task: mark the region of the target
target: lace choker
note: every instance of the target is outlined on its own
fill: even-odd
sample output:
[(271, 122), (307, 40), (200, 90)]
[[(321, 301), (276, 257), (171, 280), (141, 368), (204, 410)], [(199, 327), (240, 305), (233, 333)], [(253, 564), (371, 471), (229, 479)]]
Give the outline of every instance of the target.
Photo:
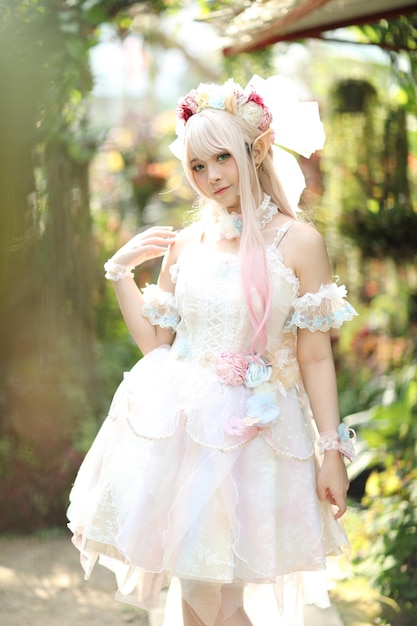
[[(241, 213), (233, 212), (229, 213), (225, 208), (215, 209), (213, 216), (214, 218), (214, 225), (217, 231), (219, 238), (230, 239), (240, 238), (243, 228), (243, 219)], [(271, 221), (273, 217), (278, 211), (277, 206), (271, 202), (270, 196), (264, 193), (264, 199), (260, 206), (256, 209), (255, 214), (258, 221), (259, 229), (263, 230), (267, 224)]]

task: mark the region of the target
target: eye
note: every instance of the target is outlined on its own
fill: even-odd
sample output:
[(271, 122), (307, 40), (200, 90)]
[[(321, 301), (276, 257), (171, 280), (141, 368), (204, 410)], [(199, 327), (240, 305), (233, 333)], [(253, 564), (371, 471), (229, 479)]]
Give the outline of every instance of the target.
[(192, 169), (194, 170), (192, 171), (198, 172), (202, 171), (204, 169), (204, 165), (200, 164), (195, 165)]
[(230, 154), (228, 153), (223, 153), (218, 156), (218, 161), (221, 162), (226, 161), (230, 156)]

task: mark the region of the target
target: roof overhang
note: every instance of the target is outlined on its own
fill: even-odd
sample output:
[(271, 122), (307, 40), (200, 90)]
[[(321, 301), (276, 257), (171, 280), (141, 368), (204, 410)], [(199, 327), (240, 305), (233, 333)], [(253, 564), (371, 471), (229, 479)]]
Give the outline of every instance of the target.
[(245, 52), (260, 50), (280, 41), (289, 41), (320, 36), (323, 32), (347, 26), (376, 22), (383, 18), (390, 19), (417, 11), (417, 3), (413, 0), (257, 0), (259, 1), (236, 3), (235, 7), (227, 5), (224, 10), (208, 16), (208, 20), (220, 31), (225, 42), (223, 51), (226, 56), (230, 56)]

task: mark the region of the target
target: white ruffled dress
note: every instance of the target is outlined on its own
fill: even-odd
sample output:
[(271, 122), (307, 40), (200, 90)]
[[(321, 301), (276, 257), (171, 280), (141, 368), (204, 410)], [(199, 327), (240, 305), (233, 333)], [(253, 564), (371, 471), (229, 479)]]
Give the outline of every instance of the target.
[[(323, 285), (317, 293), (299, 296), (299, 282), (284, 262), (277, 244), (284, 233), (278, 231), (275, 243), (266, 249), (274, 287), (267, 350), (259, 359), (247, 359), (252, 333), (241, 287), (238, 257), (201, 244), (183, 252), (173, 270), (174, 296), (152, 286), (144, 289), (148, 301), (142, 312), (155, 324), (171, 327), (175, 333), (173, 345), (156, 348), (140, 360), (125, 376), (115, 395), (108, 415), (81, 467), (71, 493), (68, 514), (70, 528), (87, 578), (98, 560), (117, 575), (118, 599), (149, 610), (157, 605), (160, 589), (172, 578), (181, 580), (183, 595), (207, 626), (214, 624), (225, 584), (273, 590), (282, 609), (284, 584), (298, 572), (323, 571), (327, 555), (338, 554), (347, 539), (329, 504), (318, 500), (315, 485), (318, 460), (316, 452), (316, 434), (296, 358), (296, 327), (309, 328), (312, 332), (338, 328), (357, 313), (345, 299), (345, 286)], [(232, 593), (228, 614), (235, 610)]]

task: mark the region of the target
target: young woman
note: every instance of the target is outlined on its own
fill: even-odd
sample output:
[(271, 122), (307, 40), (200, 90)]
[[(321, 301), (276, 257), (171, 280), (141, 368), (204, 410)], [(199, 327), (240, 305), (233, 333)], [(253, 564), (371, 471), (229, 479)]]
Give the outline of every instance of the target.
[[(230, 80), (222, 86), (202, 84), (178, 103), (179, 135), (178, 143), (186, 176), (198, 195), (201, 218), (178, 234), (169, 227), (153, 227), (135, 236), (106, 263), (106, 277), (112, 280), (124, 319), (144, 356), (125, 377), (116, 393), (109, 414), (79, 472), (71, 494), (70, 527), (88, 577), (97, 559), (116, 573), (119, 599), (149, 609), (156, 605), (162, 584), (173, 577), (180, 580), (184, 626), (242, 626), (258, 623), (253, 601), (245, 605), (246, 590), (275, 590), (276, 603), (284, 612), (283, 599), (288, 584), (294, 590), (300, 573), (323, 571), (327, 555), (338, 554), (346, 538), (338, 519), (345, 513), (348, 482), (344, 459), (354, 454), (349, 430), (340, 424), (335, 374), (329, 332), (356, 314), (345, 298), (346, 289), (334, 283), (323, 239), (312, 226), (296, 218), (277, 173), (272, 146), (276, 129), (289, 136), (289, 120), (283, 116), (276, 125), (261, 91), (272, 91), (276, 101), (288, 100), (285, 81), (255, 77), (245, 89)], [(148, 259), (164, 256), (158, 284), (138, 289), (131, 270)], [(300, 124), (321, 128), (317, 111), (295, 101), (287, 109), (288, 116), (294, 116), (294, 106), (301, 115)], [(301, 618), (293, 614), (286, 623), (300, 626)]]

